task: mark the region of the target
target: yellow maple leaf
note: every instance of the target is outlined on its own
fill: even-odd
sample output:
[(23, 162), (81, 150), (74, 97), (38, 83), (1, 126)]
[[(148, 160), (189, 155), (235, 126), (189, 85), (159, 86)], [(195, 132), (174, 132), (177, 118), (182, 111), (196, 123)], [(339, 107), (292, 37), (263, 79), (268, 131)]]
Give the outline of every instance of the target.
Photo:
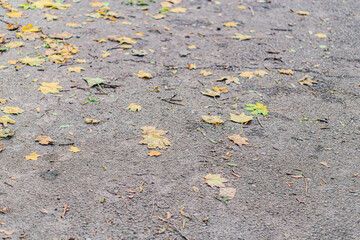
[(146, 127), (141, 127), (142, 131), (143, 129), (142, 135), (152, 135), (150, 134), (162, 135), (166, 134), (168, 131), (156, 129), (156, 127), (152, 126), (144, 126)]
[(248, 116), (244, 114), (246, 113), (240, 113), (242, 114), (238, 115), (230, 113), (230, 120), (235, 122), (242, 123), (246, 123), (252, 120), (253, 118), (253, 116)]
[(69, 148), (68, 151), (70, 151), (74, 153), (80, 152), (80, 149), (76, 147), (73, 146)]
[(80, 73), (80, 72), (85, 70), (85, 68), (79, 67), (69, 67), (67, 70), (70, 72), (75, 72)]
[(59, 82), (50, 82), (52, 83), (43, 82), (42, 84), (41, 82), (41, 86), (37, 89), (40, 91), (44, 94), (46, 95), (48, 93), (59, 93), (59, 90), (63, 88), (64, 87), (59, 86)]
[(149, 79), (153, 78), (153, 76), (149, 73), (143, 72), (145, 71), (140, 70), (136, 75), (140, 78)]
[(7, 15), (11, 18), (20, 18), (21, 17), (23, 12), (19, 11), (12, 11), (5, 14)]
[(151, 149), (159, 148), (160, 149), (165, 149), (172, 144), (170, 142), (166, 137), (160, 136), (167, 133), (167, 131), (161, 130), (156, 130), (156, 128), (151, 126), (149, 127), (143, 127), (141, 128), (143, 131), (141, 136), (143, 137), (143, 140), (138, 143), (140, 144), (144, 144), (148, 145), (148, 148)]
[(25, 45), (24, 42), (12, 42), (5, 44), (5, 47), (11, 48), (15, 48), (24, 46)]
[(35, 153), (37, 152), (34, 152), (32, 153), (27, 156), (25, 156), (25, 159), (28, 160), (32, 160), (37, 161), (39, 156), (40, 157), (42, 156)]
[(211, 187), (218, 187), (222, 188), (225, 187), (224, 182), (226, 182), (230, 181), (224, 178), (223, 177), (222, 179), (220, 174), (207, 174), (204, 178), (206, 183)]
[(9, 115), (3, 115), (5, 116), (1, 116), (0, 119), (0, 124), (4, 124), (2, 125), (6, 128), (8, 124), (8, 123), (13, 124), (15, 124), (15, 121), (12, 119), (11, 119)]
[(208, 116), (204, 115), (203, 117), (202, 115), (202, 120), (205, 122), (212, 124), (219, 125), (224, 123), (224, 121), (219, 117), (221, 116)]
[(156, 157), (162, 155), (162, 153), (158, 151), (149, 151), (148, 156), (155, 156)]
[(139, 111), (143, 108), (139, 105), (134, 103), (132, 103), (126, 108), (128, 109), (135, 112), (135, 111)]
[(249, 78), (250, 79), (254, 77), (254, 72), (243, 72), (239, 75), (244, 78)]
[(182, 7), (178, 7), (176, 8), (171, 8), (169, 11), (169, 12), (174, 13), (184, 13), (188, 10), (187, 9)]
[(228, 22), (223, 24), (225, 25), (223, 26), (228, 27), (234, 27), (238, 25), (238, 23), (236, 22)]
[(242, 137), (238, 134), (236, 135), (228, 135), (228, 138), (236, 144), (240, 146), (244, 145), (248, 145), (249, 144), (248, 142), (248, 138)]
[(55, 33), (51, 35), (49, 35), (50, 38), (59, 39), (68, 39), (72, 37), (73, 35), (67, 32), (62, 32), (64, 33)]
[(200, 71), (200, 74), (204, 76), (208, 76), (214, 74), (212, 72), (204, 70)]
[(328, 36), (322, 33), (318, 33), (314, 35), (317, 36), (319, 38), (325, 38)]
[(101, 39), (95, 40), (96, 42), (101, 43), (106, 43), (107, 41), (107, 40), (103, 38)]
[(15, 115), (20, 114), (24, 112), (24, 110), (18, 107), (10, 107), (8, 106), (1, 109), (4, 113), (12, 114)]
[(56, 142), (52, 139), (50, 138), (52, 137), (46, 136), (41, 135), (39, 136), (35, 139), (35, 141), (40, 143), (42, 145), (46, 145), (53, 144)]
[(31, 58), (27, 56), (25, 58), (19, 59), (18, 60), (25, 65), (35, 66), (39, 66), (45, 62), (46, 61), (37, 57), (35, 58)]

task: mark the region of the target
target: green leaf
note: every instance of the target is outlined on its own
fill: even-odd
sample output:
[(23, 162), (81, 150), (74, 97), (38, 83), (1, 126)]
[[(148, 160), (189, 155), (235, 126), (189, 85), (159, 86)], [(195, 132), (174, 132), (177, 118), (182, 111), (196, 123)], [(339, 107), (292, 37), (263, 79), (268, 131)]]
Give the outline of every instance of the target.
[(265, 106), (261, 103), (257, 103), (255, 104), (246, 104), (247, 108), (245, 108), (245, 110), (250, 111), (251, 111), (251, 114), (256, 115), (261, 114), (265, 116), (267, 115), (269, 111), (267, 110), (267, 106)]
[(93, 87), (94, 85), (98, 85), (102, 83), (104, 80), (100, 78), (83, 78), (87, 83), (89, 87)]

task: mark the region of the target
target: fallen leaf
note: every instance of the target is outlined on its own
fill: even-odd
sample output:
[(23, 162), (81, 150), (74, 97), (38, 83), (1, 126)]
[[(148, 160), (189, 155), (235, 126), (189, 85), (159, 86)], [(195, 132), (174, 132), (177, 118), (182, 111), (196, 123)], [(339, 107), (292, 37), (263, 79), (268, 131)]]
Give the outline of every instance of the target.
[(204, 178), (206, 183), (211, 187), (213, 188), (214, 187), (224, 188), (225, 187), (224, 183), (230, 181), (224, 178), (223, 177), (222, 179), (220, 174), (207, 174)]
[(51, 93), (58, 93), (61, 91), (58, 91), (64, 87), (60, 86), (59, 87), (59, 82), (50, 82), (52, 83), (43, 82), (42, 84), (41, 82), (41, 86), (37, 89), (41, 92), (46, 95), (46, 94)]
[(238, 134), (234, 134), (236, 135), (228, 135), (228, 138), (236, 144), (240, 146), (244, 145), (248, 145), (249, 144), (248, 142), (248, 138), (242, 137)]
[(0, 119), (0, 124), (4, 124), (2, 125), (6, 128), (8, 124), (8, 123), (13, 124), (15, 124), (15, 120), (11, 119), (9, 115), (3, 115), (5, 116), (1, 116)]
[(71, 27), (76, 28), (80, 28), (81, 26), (81, 24), (77, 23), (68, 23), (65, 25)]
[(222, 87), (216, 86), (212, 88), (214, 91), (222, 93), (227, 93), (228, 91), (226, 87)]
[(29, 24), (27, 25), (22, 27), (21, 31), (24, 32), (40, 32), (40, 31), (39, 27), (35, 26), (31, 24)]
[(201, 74), (206, 77), (207, 76), (214, 74), (213, 73), (209, 71), (203, 70), (199, 72), (201, 73), (199, 74)]
[(196, 69), (196, 67), (197, 69), (196, 64), (190, 64), (186, 67), (191, 70), (193, 69)]
[(114, 36), (110, 36), (107, 38), (111, 41), (117, 41), (121, 43), (122, 44), (133, 44), (137, 43), (137, 40), (129, 37), (123, 37), (116, 35), (112, 35)]
[(254, 73), (257, 77), (258, 76), (262, 77), (269, 74), (267, 73), (269, 72), (267, 72), (263, 70), (255, 70)]
[(219, 197), (222, 197), (226, 199), (230, 199), (229, 200), (234, 198), (235, 196), (236, 190), (235, 188), (225, 187), (224, 188), (220, 188)]
[(0, 99), (0, 103), (2, 104), (6, 104), (7, 100), (5, 99)]
[(252, 36), (246, 35), (244, 35), (240, 33), (235, 33), (235, 36), (233, 36), (230, 38), (241, 40), (239, 41), (249, 40), (253, 37)]
[(246, 106), (245, 110), (250, 111), (251, 111), (251, 114), (256, 115), (261, 114), (265, 116), (267, 115), (269, 111), (267, 110), (267, 106), (265, 106), (261, 103), (257, 103), (255, 104), (246, 104), (247, 108)]
[(243, 72), (239, 75), (244, 78), (249, 78), (250, 79), (254, 77), (254, 72)]
[(200, 91), (200, 93), (207, 96), (216, 97), (220, 96), (220, 92), (216, 91), (212, 91), (211, 89), (205, 89), (205, 91)]
[(153, 78), (153, 76), (149, 73), (143, 72), (145, 71), (140, 70), (136, 75), (140, 78), (149, 79)]
[(306, 11), (297, 11), (296, 13), (299, 15), (309, 15), (310, 13)]
[(73, 146), (69, 148), (68, 151), (70, 151), (74, 153), (81, 152), (79, 151), (81, 150), (76, 147)]
[(25, 156), (25, 159), (28, 160), (32, 160), (37, 161), (39, 156), (40, 157), (42, 156), (35, 153), (37, 152), (34, 152), (32, 153), (27, 156)]
[(105, 58), (110, 56), (112, 54), (110, 53), (105, 51), (101, 51), (103, 52), (102, 57)]
[(2, 65), (0, 65), (0, 69), (4, 69), (8, 68), (8, 66)]
[(42, 145), (46, 145), (53, 144), (56, 142), (52, 139), (50, 138), (52, 137), (46, 136), (41, 135), (39, 136), (35, 139), (35, 141), (40, 143)]
[(158, 147), (160, 149), (165, 149), (172, 144), (170, 142), (166, 137), (160, 136), (167, 133), (167, 131), (161, 130), (156, 130), (156, 128), (151, 126), (152, 127), (143, 127), (141, 128), (143, 131), (141, 136), (143, 137), (143, 140), (138, 143), (141, 144), (147, 144), (149, 149), (154, 149)]
[(37, 57), (35, 58), (31, 58), (27, 56), (25, 58), (19, 59), (18, 60), (25, 65), (35, 66), (39, 66), (45, 62), (46, 61)]
[(95, 1), (91, 3), (89, 3), (89, 4), (94, 7), (101, 7), (104, 5), (102, 4), (104, 3)]
[(238, 25), (238, 23), (236, 22), (228, 22), (223, 24), (225, 25), (223, 26), (228, 27), (234, 27)]
[(163, 155), (161, 154), (163, 153), (156, 151), (150, 151), (148, 154), (148, 156), (155, 156), (155, 157)]
[(12, 11), (5, 14), (11, 18), (20, 18), (21, 17), (23, 12), (19, 11)]
[(87, 118), (86, 117), (85, 122), (88, 124), (97, 124), (101, 122), (103, 120), (99, 120)]
[(278, 72), (282, 74), (291, 75), (293, 75), (293, 71), (290, 69), (287, 70), (283, 69), (278, 69)]
[(5, 44), (5, 47), (11, 48), (15, 48), (24, 46), (26, 44), (23, 42), (12, 42)]
[(11, 114), (15, 115), (20, 114), (24, 112), (24, 110), (18, 107), (7, 107), (9, 106), (2, 108), (2, 111), (5, 113)]
[(96, 78), (84, 77), (83, 79), (85, 80), (90, 88), (94, 86), (94, 85), (98, 85), (102, 83), (104, 80), (100, 78)]
[(143, 108), (139, 105), (134, 103), (132, 103), (126, 108), (128, 109), (135, 112), (135, 111), (139, 111)]
[(241, 6), (237, 6), (238, 9), (244, 10), (248, 8), (248, 7), (240, 5)]
[(70, 72), (75, 72), (80, 73), (80, 72), (85, 70), (85, 68), (79, 67), (69, 67), (67, 70)]
[(78, 59), (74, 62), (79, 63), (85, 63), (88, 62), (84, 59)]
[(56, 33), (49, 35), (50, 38), (57, 39), (68, 39), (72, 37), (73, 35), (67, 32), (62, 32), (64, 33)]
[(176, 7), (178, 8), (171, 8), (169, 11), (169, 12), (174, 13), (185, 13), (187, 11), (186, 8), (180, 7)]
[(7, 129), (0, 129), (0, 138), (5, 138), (12, 137), (14, 134), (15, 133)]
[(221, 116), (208, 116), (204, 115), (203, 117), (202, 115), (202, 120), (210, 124), (212, 124), (219, 125), (224, 123), (224, 121), (219, 117)]
[(298, 80), (299, 84), (304, 85), (310, 86), (311, 87), (314, 82), (315, 84), (318, 83), (317, 81), (313, 80), (314, 78), (308, 75), (305, 75), (304, 77)]
[(226, 76), (224, 77), (220, 77), (222, 78), (215, 80), (218, 81), (225, 81), (226, 84), (231, 84), (229, 83), (234, 82), (236, 84), (240, 84), (239, 79), (239, 78), (231, 76)]
[(330, 168), (330, 166), (325, 162), (320, 162), (320, 164), (328, 168)]
[(58, 18), (58, 16), (54, 15), (53, 15), (46, 13), (45, 15), (44, 13), (44, 17), (47, 21), (51, 21), (59, 19)]
[(195, 49), (198, 48), (194, 45), (190, 45), (189, 44), (188, 49)]
[(253, 118), (253, 116), (248, 116), (244, 114), (246, 113), (242, 113), (239, 115), (234, 114), (230, 113), (230, 120), (234, 122), (240, 123), (244, 123), (243, 124), (248, 122), (252, 120)]
[(317, 36), (319, 38), (325, 38), (328, 36), (322, 33), (318, 33), (314, 35)]

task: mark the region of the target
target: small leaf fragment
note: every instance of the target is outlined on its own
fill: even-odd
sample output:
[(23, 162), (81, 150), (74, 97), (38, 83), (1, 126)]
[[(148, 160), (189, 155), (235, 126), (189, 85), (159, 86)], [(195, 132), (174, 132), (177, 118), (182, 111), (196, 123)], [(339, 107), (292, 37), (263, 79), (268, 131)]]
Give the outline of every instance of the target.
[(148, 154), (148, 156), (155, 156), (155, 157), (163, 155), (161, 154), (163, 153), (156, 151), (150, 151)]
[(282, 74), (291, 75), (293, 75), (293, 71), (290, 69), (287, 70), (283, 69), (278, 69), (278, 72)]
[(203, 70), (199, 72), (201, 73), (200, 74), (206, 77), (207, 76), (214, 74), (213, 73), (209, 71)]
[(131, 111), (135, 111), (133, 112), (138, 111), (139, 111), (143, 108), (139, 105), (134, 103), (132, 103), (126, 108), (130, 110)]
[(68, 151), (70, 151), (74, 153), (80, 152), (80, 149), (76, 147), (73, 146), (69, 148)]
[(85, 122), (88, 124), (97, 124), (101, 122), (103, 120), (99, 120), (87, 118), (86, 117)]
[(140, 70), (136, 75), (137, 75), (137, 77), (146, 79), (150, 79), (154, 77), (149, 73), (143, 72), (145, 71)]

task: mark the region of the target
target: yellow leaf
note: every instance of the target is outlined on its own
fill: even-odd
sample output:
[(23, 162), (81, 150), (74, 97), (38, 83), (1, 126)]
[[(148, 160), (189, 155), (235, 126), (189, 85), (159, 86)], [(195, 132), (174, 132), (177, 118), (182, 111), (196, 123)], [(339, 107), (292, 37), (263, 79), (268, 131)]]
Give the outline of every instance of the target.
[(159, 20), (165, 18), (165, 15), (161, 14), (157, 14), (152, 16), (151, 17), (157, 20)]
[(24, 110), (18, 107), (7, 107), (9, 106), (2, 108), (2, 111), (5, 113), (11, 114), (15, 115), (20, 114), (24, 112)]
[(51, 5), (53, 2), (53, 0), (39, 0), (41, 1), (37, 1), (32, 4), (34, 6), (38, 9), (42, 9), (46, 6), (44, 5)]
[(252, 72), (243, 72), (239, 75), (244, 78), (249, 78), (250, 79), (254, 77), (254, 73)]
[(81, 24), (77, 23), (67, 23), (66, 26), (73, 27), (73, 28), (77, 28), (81, 27)]
[(79, 63), (85, 63), (88, 62), (84, 59), (78, 59), (74, 62)]
[(298, 84), (310, 86), (311, 87), (313, 83), (318, 83), (317, 81), (313, 80), (314, 78), (308, 75), (306, 75), (298, 81), (300, 83)]
[(95, 1), (91, 3), (89, 3), (89, 4), (94, 7), (102, 7), (103, 5), (103, 3)]
[(293, 75), (293, 71), (290, 69), (287, 70), (283, 69), (278, 69), (278, 72), (282, 74), (291, 75)]
[(319, 38), (324, 38), (328, 37), (324, 34), (322, 33), (318, 33), (314, 35), (317, 36)]
[(143, 72), (141, 69), (136, 75), (140, 78), (149, 79), (153, 78), (153, 76), (149, 73)]
[(15, 48), (24, 46), (25, 45), (24, 42), (12, 42), (5, 44), (5, 47), (11, 48)]
[(35, 153), (37, 152), (34, 152), (32, 153), (27, 156), (25, 156), (25, 159), (28, 160), (32, 160), (37, 161), (39, 156), (40, 157), (42, 156)]
[(72, 37), (72, 36), (71, 34), (67, 32), (62, 32), (64, 33), (55, 33), (51, 35), (49, 35), (50, 38), (59, 39), (68, 39)]
[(122, 44), (133, 44), (137, 43), (137, 40), (129, 37), (123, 37), (116, 35), (112, 35), (114, 36), (110, 36), (107, 38), (111, 41), (117, 41), (121, 43)]
[(74, 153), (81, 152), (79, 151), (81, 150), (76, 147), (73, 146), (69, 148), (68, 151), (70, 151)]
[(297, 11), (296, 13), (299, 15), (309, 15), (310, 13), (306, 11)]
[(240, 40), (241, 41), (248, 40), (252, 38), (252, 36), (248, 35), (244, 35), (240, 33), (235, 33), (235, 36), (232, 36), (231, 38)]
[(172, 3), (168, 2), (161, 2), (160, 4), (162, 8), (169, 7), (167, 8), (172, 7)]
[(229, 83), (234, 82), (236, 84), (240, 84), (239, 79), (237, 77), (229, 76), (223, 76), (225, 77), (220, 77), (222, 78), (215, 80), (218, 81), (225, 81), (226, 84), (231, 84)]
[(161, 154), (163, 153), (156, 151), (150, 151), (148, 154), (148, 156), (155, 156), (155, 157), (163, 155)]
[(242, 113), (239, 115), (234, 114), (230, 113), (230, 120), (235, 122), (242, 123), (246, 123), (252, 120), (253, 118), (253, 116), (246, 116), (245, 113)]
[(4, 69), (8, 68), (8, 66), (2, 65), (0, 65), (0, 69)]
[(23, 12), (19, 11), (12, 11), (5, 14), (7, 15), (11, 18), (20, 18)]
[(228, 91), (226, 87), (222, 87), (216, 86), (212, 88), (214, 91), (222, 93), (223, 91), (224, 93), (228, 92)]
[(190, 64), (186, 67), (191, 70), (192, 69), (196, 69), (196, 67), (197, 69), (196, 64)]
[(320, 164), (328, 168), (330, 168), (330, 166), (325, 162), (320, 162)]
[(40, 31), (39, 27), (35, 26), (31, 25), (33, 24), (28, 24), (27, 26), (23, 26), (22, 28), (22, 32), (40, 32)]
[(95, 41), (99, 43), (103, 43), (107, 42), (107, 40), (103, 38), (102, 39), (96, 40)]
[(204, 90), (206, 91), (201, 91), (202, 94), (207, 96), (216, 97), (220, 96), (220, 92), (218, 91), (213, 91), (209, 89)]
[(31, 58), (27, 56), (24, 58), (18, 60), (25, 65), (35, 66), (39, 66), (45, 62), (46, 61), (37, 57), (35, 58)]
[(242, 137), (238, 134), (236, 135), (228, 135), (228, 138), (236, 144), (240, 146), (244, 145), (248, 145), (250, 143), (246, 142), (248, 141), (248, 138)]
[(105, 51), (101, 51), (103, 52), (102, 57), (105, 58), (111, 55), (111, 53)]
[(223, 177), (222, 179), (220, 174), (207, 174), (204, 178), (206, 183), (211, 187), (218, 187), (222, 188), (225, 187), (224, 183), (230, 181), (224, 178)]
[(249, 7), (243, 6), (237, 6), (238, 9), (244, 10), (248, 8)]
[(175, 13), (185, 13), (187, 11), (186, 8), (180, 7), (176, 7), (178, 8), (172, 8), (168, 11), (170, 12)]
[(219, 125), (224, 123), (224, 121), (219, 117), (221, 116), (209, 116), (203, 115), (202, 118), (203, 121), (208, 123), (211, 124)]
[(88, 124), (97, 124), (101, 122), (103, 120), (99, 120), (87, 118), (86, 117), (85, 122)]
[(254, 73), (256, 75), (262, 77), (269, 74), (267, 73), (269, 72), (267, 72), (263, 70), (255, 70)]
[(128, 109), (135, 112), (135, 111), (139, 111), (143, 108), (141, 106), (133, 103), (132, 103), (126, 108)]
[(59, 93), (59, 90), (63, 88), (64, 87), (59, 86), (59, 82), (50, 82), (52, 83), (43, 82), (42, 84), (41, 82), (41, 86), (37, 89), (40, 91), (44, 94), (46, 95), (48, 93)]
[(1, 116), (0, 119), (0, 124), (4, 124), (2, 125), (6, 128), (8, 124), (8, 123), (13, 124), (15, 124), (15, 121), (12, 119), (11, 119), (9, 115), (3, 115), (5, 116)]
[(236, 22), (228, 22), (223, 24), (225, 25), (223, 26), (228, 27), (234, 27), (238, 25), (238, 23)]
[(156, 128), (154, 127), (142, 127), (143, 132), (142, 134), (143, 140), (138, 143), (141, 144), (147, 144), (149, 149), (154, 149), (158, 147), (160, 149), (165, 149), (172, 144), (170, 142), (166, 137), (160, 136), (167, 133), (167, 131), (161, 130), (156, 130)]
[(41, 135), (39, 136), (35, 139), (35, 141), (40, 143), (42, 145), (46, 145), (53, 144), (56, 142), (52, 139), (50, 138), (52, 137), (46, 136)]
[(194, 49), (198, 48), (194, 45), (190, 45), (189, 47), (188, 45), (188, 49)]
[(85, 68), (79, 67), (69, 67), (67, 70), (70, 72), (75, 72), (80, 73), (80, 72), (85, 70)]
[(57, 20), (58, 18), (58, 16), (54, 15), (53, 15), (46, 13), (45, 15), (44, 13), (44, 18), (48, 21)]
[(0, 103), (2, 104), (6, 104), (7, 100), (5, 99), (0, 99)]
[(208, 76), (214, 74), (212, 72), (204, 70), (202, 70), (201, 72), (200, 70), (200, 74), (202, 74), (204, 76)]

